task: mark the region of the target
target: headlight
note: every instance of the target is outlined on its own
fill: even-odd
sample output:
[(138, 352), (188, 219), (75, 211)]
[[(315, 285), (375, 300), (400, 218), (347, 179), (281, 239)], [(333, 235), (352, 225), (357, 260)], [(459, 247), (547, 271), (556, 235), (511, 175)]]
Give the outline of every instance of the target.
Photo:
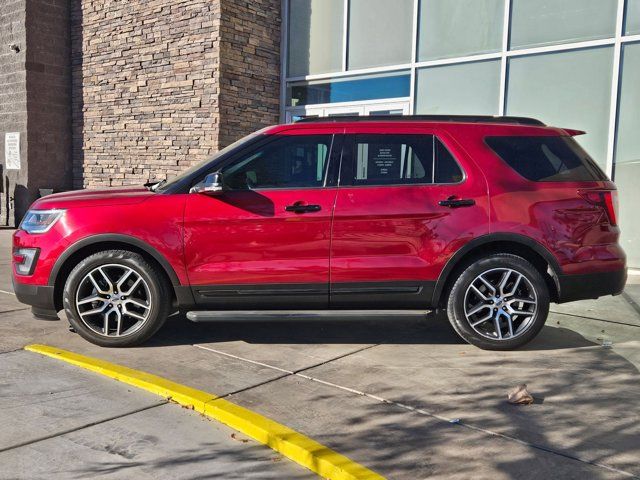
[(66, 210), (55, 209), (53, 210), (29, 210), (22, 221), (19, 228), (31, 234), (37, 234), (44, 233), (50, 230), (53, 226), (64, 214)]

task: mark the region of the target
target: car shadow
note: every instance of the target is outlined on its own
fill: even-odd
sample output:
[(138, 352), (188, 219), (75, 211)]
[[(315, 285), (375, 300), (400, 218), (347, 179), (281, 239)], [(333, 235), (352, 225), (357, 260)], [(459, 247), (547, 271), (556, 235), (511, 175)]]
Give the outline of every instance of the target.
[[(457, 335), (443, 316), (431, 313), (426, 315), (392, 315), (385, 317), (366, 315), (361, 316), (312, 318), (302, 316), (273, 321), (273, 318), (257, 315), (249, 320), (245, 317), (206, 323), (192, 323), (182, 314), (173, 315), (165, 325), (152, 339), (145, 343), (142, 347), (149, 347), (241, 341), (251, 344), (423, 344), (465, 345), (464, 341)], [(545, 326), (538, 336), (522, 349), (533, 351), (577, 348), (597, 345), (573, 330), (557, 327)]]

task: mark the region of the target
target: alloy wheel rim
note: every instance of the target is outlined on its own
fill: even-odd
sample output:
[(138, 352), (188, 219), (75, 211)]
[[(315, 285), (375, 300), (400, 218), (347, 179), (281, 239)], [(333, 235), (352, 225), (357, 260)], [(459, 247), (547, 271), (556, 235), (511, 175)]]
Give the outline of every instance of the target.
[(140, 274), (128, 266), (116, 264), (107, 264), (95, 268), (86, 274), (80, 282), (76, 292), (76, 309), (82, 322), (90, 329), (99, 335), (111, 338), (128, 336), (139, 330), (147, 321), (151, 312), (152, 303), (150, 290), (148, 284)]
[(514, 339), (523, 335), (531, 328), (538, 309), (538, 300), (536, 291), (531, 282), (525, 275), (515, 270), (507, 268), (494, 268), (486, 271), (477, 276), (470, 284), (466, 291), (464, 299), (464, 313), (467, 321), (473, 330), (481, 336), (492, 340), (505, 341)]

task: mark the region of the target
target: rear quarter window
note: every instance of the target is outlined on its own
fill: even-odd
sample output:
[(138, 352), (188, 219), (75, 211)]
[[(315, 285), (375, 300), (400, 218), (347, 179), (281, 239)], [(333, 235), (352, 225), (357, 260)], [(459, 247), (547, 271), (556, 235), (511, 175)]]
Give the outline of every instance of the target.
[(591, 157), (586, 153), (572, 137), (566, 136), (499, 136), (484, 138), (487, 145), (514, 170), (528, 180), (539, 182), (569, 182), (600, 181), (607, 180), (606, 176)]

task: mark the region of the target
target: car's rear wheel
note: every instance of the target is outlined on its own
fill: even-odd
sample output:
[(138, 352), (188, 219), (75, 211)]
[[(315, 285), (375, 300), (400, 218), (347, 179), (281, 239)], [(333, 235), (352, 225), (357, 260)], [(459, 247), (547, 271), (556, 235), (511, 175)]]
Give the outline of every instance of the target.
[(82, 260), (71, 272), (66, 282), (63, 295), (64, 308), (71, 325), (82, 337), (95, 344), (107, 347), (125, 347), (140, 344), (152, 336), (162, 325), (169, 314), (170, 300), (169, 287), (162, 272), (139, 254), (123, 250), (109, 250), (96, 253)]
[(468, 266), (460, 275), (450, 290), (447, 307), (447, 314), (454, 329), (464, 340), (483, 349), (496, 350), (510, 350), (521, 346), (532, 340), (542, 328), (548, 315), (550, 300), (548, 286), (539, 271), (529, 262), (523, 258), (509, 254), (496, 254), (478, 260)]

